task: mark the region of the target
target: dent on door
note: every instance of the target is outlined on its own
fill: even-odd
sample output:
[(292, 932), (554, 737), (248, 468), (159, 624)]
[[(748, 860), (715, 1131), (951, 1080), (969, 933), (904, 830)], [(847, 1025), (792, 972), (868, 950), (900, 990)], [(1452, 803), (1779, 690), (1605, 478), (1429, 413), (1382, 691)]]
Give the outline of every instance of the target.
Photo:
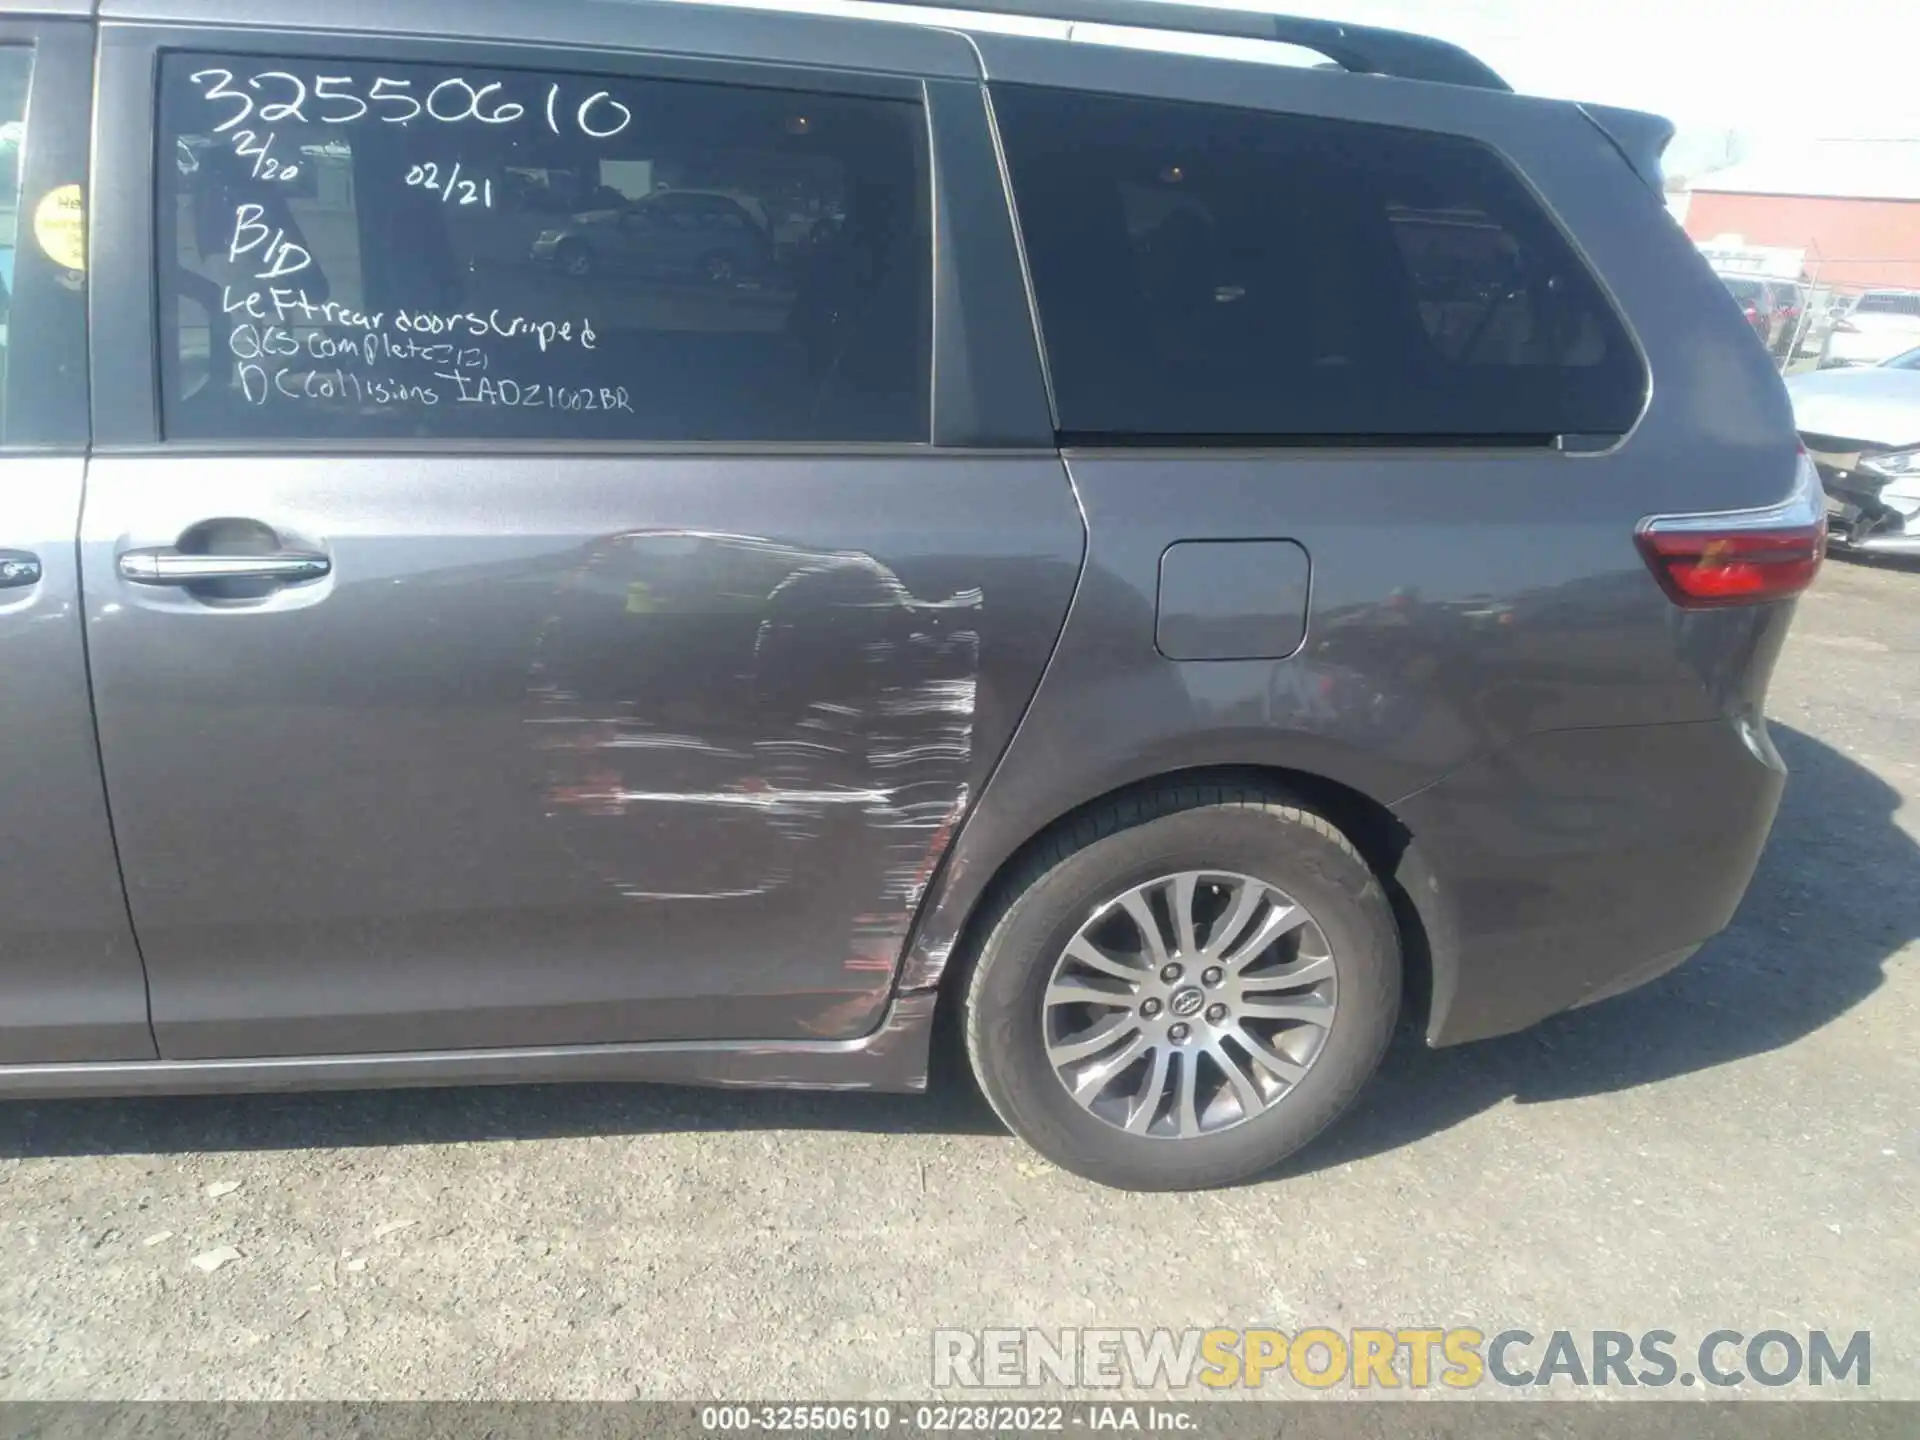
[[(284, 1055), (680, 1039), (842, 1038), (867, 1032), (883, 1011), (919, 900), (1038, 682), (1072, 594), (1084, 541), (1078, 511), (1057, 458), (926, 457), (917, 459), (281, 460), (265, 469), (232, 460), (96, 461), (84, 534), (101, 736), (134, 917), (152, 979), (155, 1032), (167, 1056)], [(122, 579), (116, 557), (170, 543), (198, 520), (241, 513), (326, 552), (328, 574), (243, 600)]]
[(613, 536), (591, 545), (556, 586), (554, 612), (541, 628), (530, 673), (530, 733), (540, 761), (547, 812), (560, 844), (622, 896), (640, 902), (725, 902), (765, 897), (841, 866), (869, 876), (848, 966), (889, 976), (920, 896), (968, 802), (980, 673), (982, 590), (915, 596), (884, 563), (863, 552), (809, 549), (761, 537), (690, 531), (646, 531)]

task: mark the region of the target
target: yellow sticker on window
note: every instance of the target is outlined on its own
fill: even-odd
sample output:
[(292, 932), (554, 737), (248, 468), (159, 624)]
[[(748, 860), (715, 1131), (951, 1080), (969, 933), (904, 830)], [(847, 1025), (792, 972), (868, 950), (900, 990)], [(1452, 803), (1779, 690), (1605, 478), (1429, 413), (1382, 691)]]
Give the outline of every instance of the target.
[(46, 194), (36, 208), (33, 221), (35, 237), (43, 252), (58, 265), (73, 271), (84, 271), (86, 263), (85, 211), (82, 188), (76, 183), (55, 188)]

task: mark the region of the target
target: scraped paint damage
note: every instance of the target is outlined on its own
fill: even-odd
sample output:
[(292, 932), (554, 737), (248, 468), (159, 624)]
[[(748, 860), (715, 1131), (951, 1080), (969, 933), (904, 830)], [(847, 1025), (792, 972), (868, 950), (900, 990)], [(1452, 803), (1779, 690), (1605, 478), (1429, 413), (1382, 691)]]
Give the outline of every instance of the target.
[(853, 997), (821, 1019), (822, 1034), (870, 1009), (888, 987), (917, 909), (968, 805), (980, 667), (981, 589), (966, 588), (934, 601), (916, 597), (889, 567), (865, 553), (817, 551), (756, 537), (673, 530), (627, 533), (596, 542), (559, 586), (530, 674), (530, 742), (542, 758), (543, 803), (561, 844), (620, 894), (638, 902), (772, 903), (803, 917), (809, 887), (859, 885), (864, 895), (848, 936), (796, 935), (796, 945), (844, 945), (844, 969), (868, 977)]

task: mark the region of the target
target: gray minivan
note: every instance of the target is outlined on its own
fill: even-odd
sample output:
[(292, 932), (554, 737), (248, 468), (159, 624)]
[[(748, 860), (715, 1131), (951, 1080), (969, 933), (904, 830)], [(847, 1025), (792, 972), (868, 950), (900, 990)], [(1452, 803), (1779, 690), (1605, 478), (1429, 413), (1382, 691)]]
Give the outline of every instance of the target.
[[(838, 15), (631, 0), (541, 6), (438, 0), (40, 0), (0, 7), (0, 125), (24, 121), (1, 416), (0, 642), (9, 658), (0, 767), (0, 1094), (16, 1096), (613, 1078), (906, 1091), (924, 1087), (937, 1021), (952, 1021), (999, 1116), (1054, 1161), (1109, 1184), (1169, 1188), (1224, 1183), (1265, 1170), (1332, 1121), (1375, 1069), (1404, 1005), (1436, 1046), (1502, 1034), (1657, 976), (1725, 926), (1753, 872), (1785, 779), (1762, 714), (1769, 673), (1822, 550), (1822, 504), (1779, 381), (1721, 284), (1663, 209), (1659, 157), (1671, 130), (1650, 116), (1519, 96), (1463, 51), (1393, 32), (1121, 0), (1034, 0), (1034, 15), (1241, 36), (1247, 59), (1088, 43), (975, 6), (967, 20), (845, 0)], [(585, 209), (627, 213), (674, 192), (734, 197), (770, 238), (751, 285), (654, 266), (551, 264), (540, 247)], [(1271, 64), (1281, 45), (1309, 47), (1335, 66)]]

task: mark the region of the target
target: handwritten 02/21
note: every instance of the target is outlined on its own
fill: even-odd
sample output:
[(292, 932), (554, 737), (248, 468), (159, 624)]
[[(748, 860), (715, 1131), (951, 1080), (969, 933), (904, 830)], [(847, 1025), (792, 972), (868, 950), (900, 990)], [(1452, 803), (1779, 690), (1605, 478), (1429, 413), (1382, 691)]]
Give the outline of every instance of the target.
[(493, 206), (493, 187), (490, 178), (478, 182), (461, 177), (461, 164), (455, 161), (443, 175), (441, 166), (433, 162), (424, 162), (410, 167), (405, 177), (405, 185), (440, 194), (445, 203), (466, 206), (478, 205), (489, 208)]
[[(442, 78), (420, 95), (413, 80), (379, 76), (364, 86), (351, 75), (313, 75), (309, 79), (284, 70), (265, 71), (240, 81), (230, 69), (210, 66), (189, 76), (207, 101), (238, 106), (212, 129), (219, 135), (251, 121), (264, 126), (288, 123), (347, 125), (371, 118), (384, 123), (404, 125), (423, 119), (444, 124), (513, 125), (529, 118), (529, 105), (506, 97), (506, 81), (477, 84), (459, 75)], [(607, 140), (624, 132), (634, 120), (632, 109), (605, 90), (592, 91), (576, 104), (560, 82), (552, 82), (537, 109), (554, 135), (577, 133), (591, 140)]]

